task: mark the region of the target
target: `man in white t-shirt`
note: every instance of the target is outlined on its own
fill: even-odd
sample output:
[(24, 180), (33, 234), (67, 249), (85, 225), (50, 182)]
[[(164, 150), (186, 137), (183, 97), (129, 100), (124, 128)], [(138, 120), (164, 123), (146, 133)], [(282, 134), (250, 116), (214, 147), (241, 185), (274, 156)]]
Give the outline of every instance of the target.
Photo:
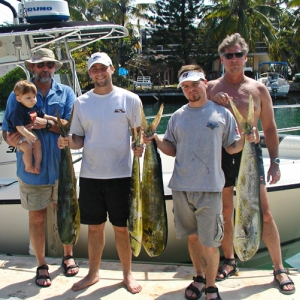
[[(124, 277), (123, 281), (130, 293), (139, 293), (143, 289), (135, 280), (131, 272), (131, 259), (132, 255), (127, 227), (127, 221), (129, 214), (129, 198), (132, 162), (131, 157), (130, 131), (136, 126), (139, 132), (141, 122), (140, 117), (141, 100), (137, 95), (124, 89), (114, 86), (112, 82), (112, 75), (115, 69), (109, 56), (105, 53), (93, 53), (88, 62), (88, 73), (94, 84), (94, 88), (75, 100), (72, 124), (70, 131), (73, 135), (66, 138), (60, 137), (58, 141), (59, 148), (63, 148), (69, 144), (70, 148), (75, 149), (83, 148), (83, 152), (79, 183), (80, 187), (79, 202), (80, 207), (81, 223), (88, 225), (89, 272), (87, 276), (73, 285), (72, 289), (76, 291), (98, 282), (100, 278), (99, 273), (101, 258), (105, 242), (104, 229), (108, 214), (114, 229), (116, 246), (122, 266)], [(134, 148), (134, 154), (139, 157), (143, 154), (143, 147)]]

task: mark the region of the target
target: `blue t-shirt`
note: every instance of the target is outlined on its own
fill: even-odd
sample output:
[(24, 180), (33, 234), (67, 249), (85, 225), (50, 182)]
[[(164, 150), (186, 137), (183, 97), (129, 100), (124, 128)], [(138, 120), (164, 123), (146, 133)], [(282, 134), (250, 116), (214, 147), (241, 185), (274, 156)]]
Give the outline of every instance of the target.
[(30, 114), (34, 112), (36, 112), (36, 116), (42, 118), (44, 117), (45, 113), (42, 107), (39, 107), (36, 105), (31, 108), (29, 108), (25, 106), (19, 102), (18, 101), (14, 108), (11, 112), (7, 119), (8, 127), (8, 132), (15, 132), (17, 131), (16, 127), (19, 126), (26, 126), (26, 125), (31, 123), (32, 122)]
[[(57, 142), (59, 134), (53, 132), (45, 129), (34, 130), (42, 144), (42, 154), (41, 173), (37, 174), (26, 172), (22, 157), (23, 153), (18, 151), (16, 152), (17, 156), (17, 175), (21, 180), (27, 184), (37, 185), (54, 184), (59, 176), (59, 166), (61, 150), (57, 147)], [(39, 91), (37, 95), (37, 106), (43, 109), (45, 113), (52, 116), (56, 116), (56, 110), (57, 110), (61, 118), (68, 120), (71, 114), (72, 106), (76, 97), (72, 89), (68, 86), (58, 83), (53, 80), (52, 85), (46, 97), (43, 97)], [(8, 131), (8, 124), (7, 119), (18, 102), (17, 101), (14, 92), (12, 92), (7, 101), (6, 110), (2, 126), (2, 130)]]

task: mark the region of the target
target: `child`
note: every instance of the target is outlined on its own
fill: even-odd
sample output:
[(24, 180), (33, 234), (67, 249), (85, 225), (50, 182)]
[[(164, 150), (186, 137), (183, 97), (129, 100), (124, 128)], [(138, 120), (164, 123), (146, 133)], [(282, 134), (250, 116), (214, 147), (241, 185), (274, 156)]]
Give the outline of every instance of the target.
[[(25, 126), (35, 121), (36, 117), (44, 118), (51, 121), (57, 122), (57, 118), (45, 114), (42, 108), (36, 106), (37, 101), (36, 97), (37, 93), (37, 89), (33, 83), (26, 80), (21, 80), (15, 84), (14, 91), (16, 97), (17, 103), (14, 109), (8, 117), (8, 131), (11, 132), (19, 131), (23, 136), (18, 143), (18, 150), (24, 153), (23, 155), (23, 159), (25, 166), (25, 170), (28, 172), (38, 174), (40, 173), (40, 167), (42, 158), (41, 143), (35, 134), (35, 133), (27, 129)], [(34, 164), (33, 166), (32, 153), (34, 157)]]

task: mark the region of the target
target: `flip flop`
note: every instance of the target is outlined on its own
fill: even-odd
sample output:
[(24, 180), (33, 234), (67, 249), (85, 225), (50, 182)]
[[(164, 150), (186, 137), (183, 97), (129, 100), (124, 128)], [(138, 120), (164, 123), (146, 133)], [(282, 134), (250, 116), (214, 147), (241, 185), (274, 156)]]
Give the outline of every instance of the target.
[(36, 271), (36, 275), (35, 282), (37, 286), (45, 288), (51, 286), (51, 283), (47, 285), (43, 285), (38, 283), (37, 281), (41, 279), (45, 280), (49, 279), (51, 281), (51, 279), (49, 275), (49, 272), (48, 273), (48, 275), (39, 275), (39, 271), (42, 270), (46, 270), (48, 271), (49, 269), (48, 265), (44, 264), (44, 265), (38, 267)]
[[(62, 260), (62, 264), (61, 266), (63, 267), (64, 271), (64, 275), (67, 277), (71, 277), (77, 275), (79, 271), (79, 267), (76, 261), (74, 260), (75, 262), (76, 263), (67, 267), (67, 265), (63, 262), (66, 260), (73, 259), (75, 258), (74, 257), (70, 255), (65, 255), (67, 256), (63, 256)], [(74, 268), (78, 268), (78, 271), (75, 273), (68, 273), (68, 270), (72, 269), (76, 269)]]

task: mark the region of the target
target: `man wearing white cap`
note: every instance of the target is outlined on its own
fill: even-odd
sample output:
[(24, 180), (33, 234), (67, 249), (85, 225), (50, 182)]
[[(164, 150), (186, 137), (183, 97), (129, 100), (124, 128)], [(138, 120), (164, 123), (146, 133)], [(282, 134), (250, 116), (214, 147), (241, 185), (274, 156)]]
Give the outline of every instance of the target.
[[(94, 84), (94, 88), (74, 101), (74, 110), (73, 119), (70, 131), (73, 135), (68, 138), (59, 137), (58, 144), (59, 148), (63, 148), (68, 144), (73, 149), (79, 149), (84, 146), (79, 182), (80, 188), (79, 201), (81, 224), (88, 224), (88, 231), (89, 272), (87, 276), (73, 285), (72, 290), (78, 291), (98, 282), (100, 278), (99, 274), (100, 264), (105, 242), (104, 229), (108, 217), (114, 228), (116, 246), (123, 270), (123, 281), (128, 291), (134, 294), (139, 292), (143, 289), (135, 280), (131, 271), (131, 263), (132, 255), (127, 227), (127, 220), (129, 216), (129, 198), (132, 162), (131, 161), (130, 129), (132, 133), (135, 126), (139, 132), (141, 122), (140, 117), (141, 100), (137, 95), (124, 89), (114, 86), (112, 82), (112, 76), (115, 70), (111, 59), (106, 53), (100, 52), (93, 54), (88, 61), (88, 73)], [(134, 149), (134, 154), (139, 157), (143, 154), (143, 147)]]
[[(176, 235), (179, 239), (188, 237), (188, 248), (196, 274), (193, 278), (194, 282), (185, 289), (185, 299), (199, 299), (204, 291), (208, 299), (220, 300), (221, 298), (215, 285), (215, 279), (218, 268), (219, 258), (219, 248), (223, 235), (222, 198), (221, 193), (224, 182), (224, 175), (221, 168), (221, 152), (219, 147), (223, 146), (229, 153), (238, 152), (243, 147), (244, 137), (240, 137), (235, 119), (228, 110), (207, 99), (206, 93), (207, 81), (201, 67), (197, 65), (186, 65), (179, 70), (179, 81), (178, 88), (181, 87), (188, 103), (176, 111), (169, 120), (166, 132), (162, 140), (155, 134), (154, 135), (158, 148), (167, 155), (176, 156), (174, 170), (169, 185), (172, 190)], [(254, 140), (254, 135), (252, 134), (246, 138), (250, 141)], [(144, 142), (148, 142), (146, 137)]]
[[(33, 122), (30, 129), (34, 129), (38, 137), (42, 144), (42, 155), (41, 172), (37, 174), (26, 172), (22, 156), (24, 153), (17, 151), (17, 174), (19, 183), (21, 202), (22, 207), (29, 211), (29, 226), (30, 240), (36, 256), (38, 266), (35, 281), (38, 286), (47, 287), (51, 286), (51, 280), (48, 272), (49, 268), (45, 259), (45, 225), (47, 213), (47, 207), (50, 202), (57, 202), (58, 193), (57, 191), (58, 185), (60, 154), (61, 151), (56, 146), (59, 133), (58, 125), (52, 120), (48, 120), (37, 117)], [(32, 81), (35, 85), (37, 89), (37, 106), (43, 109), (45, 113), (52, 116), (56, 116), (56, 108), (64, 123), (69, 119), (73, 103), (76, 97), (73, 91), (70, 87), (58, 83), (53, 79), (54, 73), (63, 65), (55, 59), (54, 53), (50, 49), (40, 48), (32, 55), (31, 59), (25, 61), (25, 66), (33, 75)], [(11, 134), (7, 133), (8, 126), (7, 119), (11, 112), (17, 104), (16, 96), (13, 91), (8, 98), (5, 115), (2, 127), (4, 140), (10, 145), (16, 147), (21, 135), (17, 132)], [(78, 266), (73, 257), (73, 249), (72, 245), (63, 245), (64, 255), (62, 261), (65, 276), (74, 276), (79, 272)]]

